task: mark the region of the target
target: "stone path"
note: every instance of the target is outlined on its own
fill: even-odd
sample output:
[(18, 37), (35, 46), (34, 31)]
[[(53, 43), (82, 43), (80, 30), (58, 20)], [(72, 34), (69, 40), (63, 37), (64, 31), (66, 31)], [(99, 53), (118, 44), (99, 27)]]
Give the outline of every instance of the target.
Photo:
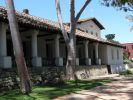
[[(105, 84), (106, 85), (96, 87), (89, 90), (85, 90), (70, 94), (71, 95), (62, 96), (64, 97), (59, 97), (53, 100), (133, 100), (133, 77), (115, 77), (117, 76), (111, 78), (118, 80), (111, 83)], [(107, 76), (106, 78), (108, 78)]]

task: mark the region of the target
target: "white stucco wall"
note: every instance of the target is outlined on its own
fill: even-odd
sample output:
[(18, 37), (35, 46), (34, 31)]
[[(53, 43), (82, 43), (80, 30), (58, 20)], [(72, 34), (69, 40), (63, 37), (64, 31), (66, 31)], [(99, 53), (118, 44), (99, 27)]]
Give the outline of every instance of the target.
[(123, 49), (119, 47), (107, 45), (105, 44), (99, 44), (99, 58), (101, 58), (102, 62), (108, 65), (116, 65), (123, 64)]
[[(91, 20), (86, 22), (78, 24), (77, 23), (77, 28), (79, 28), (85, 31), (85, 33), (87, 29), (88, 33), (89, 34), (93, 33), (94, 36), (101, 37), (101, 31), (99, 27), (92, 21)], [(97, 34), (97, 35), (96, 36), (96, 34)]]
[(123, 49), (119, 47), (113, 46), (102, 44), (100, 44), (99, 47), (99, 57), (101, 60), (103, 64), (105, 64), (110, 65), (111, 73), (118, 73), (124, 70), (125, 70), (125, 68), (123, 62)]
[(107, 60), (107, 64), (110, 65), (111, 69), (111, 72), (114, 73), (118, 73), (124, 70), (125, 70), (123, 62), (123, 49), (118, 47), (113, 46), (109, 46), (108, 44), (107, 49), (107, 56), (108, 54)]
[[(111, 65), (116, 64), (123, 64), (123, 49), (118, 47), (113, 46), (109, 46), (108, 44), (107, 48), (108, 62), (107, 63)], [(119, 51), (117, 51), (117, 50), (118, 50)], [(118, 52), (118, 55), (117, 53)], [(113, 53), (113, 54), (112, 55), (112, 53)], [(112, 58), (112, 56), (113, 56), (113, 57)]]

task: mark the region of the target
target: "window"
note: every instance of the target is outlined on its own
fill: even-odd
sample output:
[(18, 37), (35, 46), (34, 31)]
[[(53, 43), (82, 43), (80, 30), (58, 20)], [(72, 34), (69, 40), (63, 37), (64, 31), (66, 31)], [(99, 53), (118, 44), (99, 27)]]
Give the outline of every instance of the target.
[(93, 35), (93, 32), (90, 33)]
[(117, 59), (119, 59), (119, 50), (117, 48)]
[(112, 61), (114, 58), (114, 51), (115, 50), (111, 49)]

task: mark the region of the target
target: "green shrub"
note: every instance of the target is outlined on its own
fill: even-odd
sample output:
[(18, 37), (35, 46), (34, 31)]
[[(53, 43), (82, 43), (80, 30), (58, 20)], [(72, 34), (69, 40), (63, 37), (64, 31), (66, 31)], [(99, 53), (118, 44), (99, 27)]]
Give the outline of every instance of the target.
[(131, 59), (130, 60), (132, 63), (133, 61), (132, 59)]
[(121, 72), (120, 75), (133, 75), (133, 71), (129, 70), (128, 70)]

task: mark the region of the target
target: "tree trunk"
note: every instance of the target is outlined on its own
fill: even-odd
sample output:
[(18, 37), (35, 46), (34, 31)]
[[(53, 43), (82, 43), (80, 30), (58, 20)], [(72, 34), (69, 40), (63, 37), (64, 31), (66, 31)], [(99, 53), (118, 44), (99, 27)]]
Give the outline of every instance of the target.
[(20, 84), (21, 92), (23, 93), (27, 93), (31, 92), (31, 84), (27, 68), (25, 61), (24, 55), (23, 52), (22, 43), (18, 27), (17, 19), (16, 18), (14, 5), (13, 0), (6, 0), (7, 11), (9, 23), (10, 27), (12, 40), (13, 44), (13, 46), (15, 58), (17, 65), (18, 72), (20, 79)]
[(69, 80), (75, 80), (75, 75), (76, 61), (76, 47), (75, 49), (76, 46), (74, 40), (72, 39), (68, 45), (70, 46), (68, 48), (67, 46), (68, 55), (66, 69), (66, 78)]
[(69, 79), (74, 79), (75, 81), (76, 77), (75, 71), (76, 63), (76, 34), (75, 36), (76, 26), (77, 22), (81, 15), (84, 10), (90, 2), (92, 0), (86, 0), (86, 1), (77, 14), (75, 18), (75, 0), (70, 0), (70, 33), (67, 33), (63, 24), (60, 5), (60, 0), (55, 0), (57, 15), (59, 24), (61, 28), (62, 32), (62, 34), (64, 38), (67, 48), (68, 55), (67, 59), (66, 72), (66, 78)]

